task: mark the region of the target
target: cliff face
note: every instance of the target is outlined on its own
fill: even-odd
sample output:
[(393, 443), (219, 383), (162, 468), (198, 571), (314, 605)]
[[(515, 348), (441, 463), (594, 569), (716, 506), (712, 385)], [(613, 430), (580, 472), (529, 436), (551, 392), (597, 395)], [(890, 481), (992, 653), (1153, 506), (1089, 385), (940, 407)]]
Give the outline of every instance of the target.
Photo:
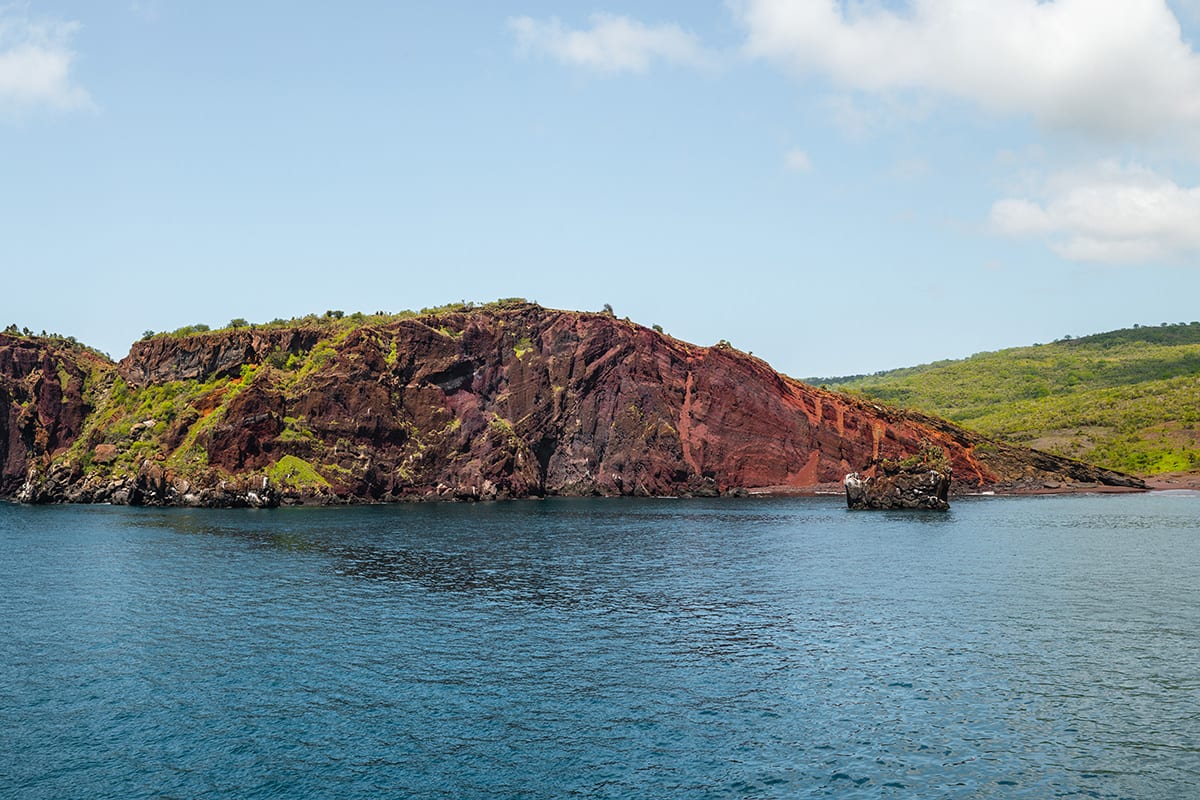
[(120, 378), (84, 427), (85, 405), (58, 424), (46, 453), (60, 453), (43, 480), (42, 499), (213, 504), (300, 499), (492, 498), (552, 494), (656, 495), (713, 494), (763, 487), (795, 489), (833, 483), (883, 457), (902, 458), (931, 442), (949, 454), (958, 487), (981, 488), (1017, 481), (1124, 483), (1130, 479), (1063, 459), (996, 444), (935, 419), (904, 414), (786, 379), (761, 361), (728, 347), (696, 347), (607, 315), (553, 311), (526, 305), (393, 320), (378, 324), (236, 331), (139, 341), (117, 368)]
[(115, 365), (100, 355), (82, 348), (53, 340), (0, 334), (0, 497), (14, 496), (25, 482), (31, 469), (36, 471), (48, 465), (54, 457), (63, 454), (78, 438), (93, 407), (92, 398), (98, 383), (113, 372)]

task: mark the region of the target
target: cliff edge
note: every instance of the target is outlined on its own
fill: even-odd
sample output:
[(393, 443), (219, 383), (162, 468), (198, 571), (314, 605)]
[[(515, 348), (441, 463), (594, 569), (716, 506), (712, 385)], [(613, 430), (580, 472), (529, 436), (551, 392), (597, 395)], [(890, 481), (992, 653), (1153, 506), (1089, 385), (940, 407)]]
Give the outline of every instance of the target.
[(934, 418), (906, 413), (804, 384), (776, 373), (765, 362), (727, 346), (697, 347), (608, 314), (556, 311), (525, 303), (502, 303), (482, 308), (147, 338), (116, 365), (89, 351), (56, 349), (42, 340), (0, 336), (0, 422), (4, 422), (2, 495), (34, 501), (215, 505), (493, 498), (553, 495), (718, 495), (744, 490), (795, 491), (826, 484), (837, 488), (844, 475), (886, 458), (899, 459), (932, 444), (947, 453), (960, 492), (1034, 484), (1142, 486), (1136, 478), (986, 439)]

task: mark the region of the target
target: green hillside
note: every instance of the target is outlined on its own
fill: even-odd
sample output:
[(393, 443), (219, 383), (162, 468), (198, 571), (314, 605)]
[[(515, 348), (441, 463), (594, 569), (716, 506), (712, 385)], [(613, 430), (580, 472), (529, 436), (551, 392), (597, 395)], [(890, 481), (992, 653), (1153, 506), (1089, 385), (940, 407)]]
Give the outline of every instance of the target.
[(967, 359), (941, 362), (862, 376), (812, 380), (840, 390), (860, 393), (892, 404), (933, 413), (992, 436), (1111, 468), (1146, 475), (1200, 468), (1200, 323), (1131, 328), (1046, 344), (977, 354)]

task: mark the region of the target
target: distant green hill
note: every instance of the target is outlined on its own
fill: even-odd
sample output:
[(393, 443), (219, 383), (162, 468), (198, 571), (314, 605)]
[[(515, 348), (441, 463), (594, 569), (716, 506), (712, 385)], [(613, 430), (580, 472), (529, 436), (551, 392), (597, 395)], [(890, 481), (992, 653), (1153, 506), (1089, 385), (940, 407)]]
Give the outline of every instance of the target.
[(1132, 328), (1046, 344), (977, 354), (967, 359), (941, 362), (867, 375), (809, 380), (835, 388), (941, 416), (984, 434), (1111, 468), (1145, 475), (1200, 468), (1200, 322)]

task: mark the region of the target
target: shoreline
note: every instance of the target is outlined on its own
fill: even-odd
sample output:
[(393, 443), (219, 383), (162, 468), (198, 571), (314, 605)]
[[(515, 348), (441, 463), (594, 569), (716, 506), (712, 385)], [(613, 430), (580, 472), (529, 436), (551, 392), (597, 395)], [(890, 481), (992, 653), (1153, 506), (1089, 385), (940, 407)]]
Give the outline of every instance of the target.
[[(1142, 477), (1144, 488), (1093, 483), (1056, 484), (1048, 483), (1014, 486), (992, 486), (963, 491), (951, 485), (951, 497), (1008, 496), (1034, 496), (1060, 494), (1125, 494), (1170, 491), (1200, 491), (1200, 473), (1164, 473), (1159, 475)], [(770, 486), (747, 489), (740, 493), (750, 496), (791, 496), (802, 497), (844, 495), (844, 488), (840, 482), (829, 482), (804, 487), (786, 486)]]
[(1164, 473), (1144, 479), (1148, 489), (1158, 491), (1181, 490), (1193, 490), (1200, 491), (1200, 473)]
[[(29, 503), (12, 496), (0, 497), (0, 501), (18, 505), (120, 505), (165, 508), (225, 508), (318, 507), (451, 502), (484, 502), (490, 500), (540, 500), (558, 497), (640, 497), (636, 495), (564, 495), (550, 494), (491, 498), (463, 496), (416, 496), (404, 498), (375, 499), (354, 497), (284, 495), (273, 503), (249, 503), (237, 498), (216, 503), (155, 502), (143, 503), (81, 502), (48, 498), (40, 502)], [(1096, 483), (1057, 484), (1051, 483), (982, 487), (967, 491), (951, 491), (951, 498), (984, 497), (1014, 497), (1077, 494), (1136, 494), (1173, 491), (1200, 491), (1200, 473), (1171, 473), (1144, 478), (1145, 487), (1118, 486)], [(734, 488), (720, 494), (708, 495), (676, 495), (644, 496), (644, 499), (681, 499), (723, 497), (735, 498), (844, 497), (845, 490), (841, 482), (827, 482), (805, 486), (780, 485), (748, 488)]]

